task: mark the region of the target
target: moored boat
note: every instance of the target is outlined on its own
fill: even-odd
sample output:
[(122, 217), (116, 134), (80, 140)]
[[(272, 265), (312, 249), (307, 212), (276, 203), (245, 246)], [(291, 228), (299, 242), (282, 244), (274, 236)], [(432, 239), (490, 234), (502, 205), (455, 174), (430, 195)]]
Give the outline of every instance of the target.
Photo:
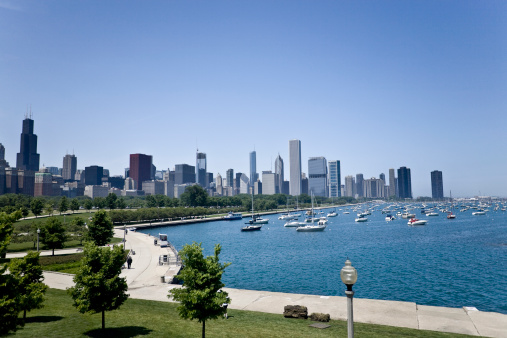
[(230, 212), (225, 216), (222, 218), (225, 220), (235, 220), (242, 219), (242, 213), (236, 213)]
[(411, 226), (416, 226), (425, 225), (427, 222), (427, 220), (420, 220), (413, 217), (406, 223)]

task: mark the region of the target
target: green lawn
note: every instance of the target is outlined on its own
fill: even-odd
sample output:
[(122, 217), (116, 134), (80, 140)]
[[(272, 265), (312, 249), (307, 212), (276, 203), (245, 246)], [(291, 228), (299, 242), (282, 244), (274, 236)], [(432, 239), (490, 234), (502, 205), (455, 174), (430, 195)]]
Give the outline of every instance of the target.
[[(24, 252), (32, 250), (36, 250), (36, 247), (34, 247), (34, 243), (30, 241), (31, 242), (11, 243), (9, 244), (7, 248), (7, 252)], [(81, 247), (85, 244), (83, 244), (78, 240), (69, 240), (71, 241), (66, 241), (64, 244), (64, 248), (72, 248)], [(112, 238), (109, 244), (115, 244), (119, 243), (123, 241), (123, 238)], [(40, 243), (40, 250), (45, 250), (42, 243)]]
[[(130, 299), (118, 310), (106, 313), (106, 330), (101, 332), (101, 314), (87, 315), (82, 315), (73, 307), (71, 297), (64, 291), (49, 288), (45, 308), (28, 312), (26, 325), (17, 331), (16, 336), (23, 337), (132, 337), (141, 336), (164, 337), (199, 337), (201, 333), (201, 325), (195, 321), (183, 320), (179, 318), (176, 308), (177, 304), (172, 303)], [(308, 320), (286, 319), (281, 315), (235, 310), (229, 310), (229, 320), (220, 319), (206, 322), (206, 333), (208, 337), (340, 337), (346, 337), (346, 321), (330, 321), (331, 328), (319, 329), (308, 327), (312, 322)], [(467, 337), (462, 335), (408, 329), (368, 324), (355, 324), (355, 337)]]

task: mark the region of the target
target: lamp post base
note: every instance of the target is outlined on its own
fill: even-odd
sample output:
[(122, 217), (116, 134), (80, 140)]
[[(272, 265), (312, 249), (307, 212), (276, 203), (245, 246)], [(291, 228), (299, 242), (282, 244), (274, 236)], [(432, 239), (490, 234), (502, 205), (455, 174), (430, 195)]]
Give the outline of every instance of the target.
[(347, 322), (348, 334), (348, 338), (352, 338), (354, 337), (353, 316), (353, 299), (354, 291), (350, 290), (346, 290), (345, 293), (347, 297), (347, 311), (348, 317)]

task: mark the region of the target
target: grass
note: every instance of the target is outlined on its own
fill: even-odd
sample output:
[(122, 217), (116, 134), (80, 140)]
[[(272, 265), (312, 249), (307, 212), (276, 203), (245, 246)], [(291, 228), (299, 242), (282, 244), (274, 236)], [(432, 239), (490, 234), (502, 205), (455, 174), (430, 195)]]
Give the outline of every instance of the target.
[(79, 269), (81, 263), (80, 262), (83, 257), (83, 253), (77, 253), (75, 254), (64, 255), (52, 256), (40, 256), (39, 261), (43, 270), (50, 271), (54, 271), (73, 274), (77, 273)]
[[(36, 250), (32, 241), (28, 242), (14, 243), (9, 244), (7, 248), (7, 252), (25, 252), (31, 250)], [(81, 247), (84, 245), (78, 240), (69, 240), (71, 241), (66, 241), (64, 244), (64, 248), (72, 248)], [(112, 238), (109, 244), (115, 244), (119, 243), (123, 241), (123, 238)], [(41, 242), (40, 245), (40, 249), (45, 250), (42, 244)]]
[[(63, 215), (61, 215), (57, 212), (53, 214), (53, 217), (59, 218), (62, 222), (69, 223), (75, 218), (78, 217), (83, 218), (87, 223), (89, 217), (93, 216), (93, 212), (90, 213), (86, 212), (77, 212), (73, 214), (72, 213)], [(16, 222), (15, 221), (14, 228), (16, 228), (25, 224), (33, 224), (31, 223), (38, 224), (43, 223), (46, 221), (48, 217), (41, 217), (39, 216), (38, 218), (26, 219), (21, 219)], [(48, 215), (43, 215), (46, 216)]]
[[(202, 327), (200, 323), (179, 318), (175, 303), (130, 299), (118, 310), (106, 312), (106, 330), (101, 330), (101, 314), (80, 314), (72, 305), (72, 299), (66, 292), (61, 290), (49, 289), (44, 308), (27, 313), (26, 325), (15, 333), (18, 337), (125, 337), (146, 336), (155, 337), (200, 337)], [(206, 336), (211, 337), (347, 337), (347, 326), (345, 321), (330, 321), (331, 327), (326, 329), (317, 329), (309, 327), (312, 322), (308, 320), (286, 319), (281, 315), (235, 310), (229, 310), (229, 320), (221, 319), (206, 322)], [(392, 327), (377, 325), (356, 323), (355, 328), (355, 337), (471, 337), (463, 335)]]

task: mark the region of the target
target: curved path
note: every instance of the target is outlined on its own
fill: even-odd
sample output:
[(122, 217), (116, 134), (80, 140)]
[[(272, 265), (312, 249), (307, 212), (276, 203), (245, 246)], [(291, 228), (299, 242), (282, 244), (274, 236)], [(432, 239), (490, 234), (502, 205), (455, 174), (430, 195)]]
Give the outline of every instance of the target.
[[(489, 337), (507, 337), (507, 315), (498, 313), (478, 311), (474, 309), (452, 308), (416, 305), (417, 303), (354, 298), (354, 320), (359, 322), (427, 330), (458, 333)], [(126, 276), (129, 287), (130, 297), (134, 298), (161, 301), (170, 301), (167, 296), (170, 289), (181, 286), (161, 282), (161, 276), (165, 276), (167, 280), (176, 274), (179, 267), (158, 264), (160, 255), (167, 254), (174, 258), (174, 254), (169, 248), (161, 248), (153, 243), (153, 237), (142, 233), (129, 231), (126, 237), (126, 248), (134, 251), (132, 269), (123, 269), (122, 276)], [(285, 305), (303, 305), (307, 307), (309, 313), (316, 312), (329, 313), (332, 319), (347, 320), (347, 314), (346, 297), (308, 295), (234, 289), (226, 288), (232, 302), (228, 308), (282, 314)], [(72, 275), (49, 272), (45, 272), (45, 283), (54, 288), (65, 289), (73, 285)], [(117, 230), (115, 236), (123, 237), (123, 230)]]

